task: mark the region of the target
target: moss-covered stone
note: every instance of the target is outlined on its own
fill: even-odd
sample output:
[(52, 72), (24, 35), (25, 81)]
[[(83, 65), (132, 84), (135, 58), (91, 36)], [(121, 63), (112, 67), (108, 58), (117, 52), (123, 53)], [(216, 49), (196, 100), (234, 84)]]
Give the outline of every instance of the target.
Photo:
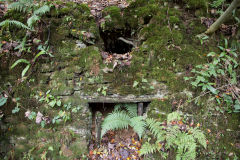
[(209, 1), (207, 0), (184, 0), (184, 1), (188, 6), (189, 7), (193, 9), (196, 8), (202, 8), (206, 9), (208, 5)]
[(164, 99), (164, 98), (162, 99), (158, 99), (154, 100), (150, 103), (148, 107), (149, 107), (147, 114), (149, 118), (150, 117), (152, 118), (159, 119), (161, 121), (165, 120), (166, 119), (168, 114), (172, 112), (172, 106), (169, 99)]

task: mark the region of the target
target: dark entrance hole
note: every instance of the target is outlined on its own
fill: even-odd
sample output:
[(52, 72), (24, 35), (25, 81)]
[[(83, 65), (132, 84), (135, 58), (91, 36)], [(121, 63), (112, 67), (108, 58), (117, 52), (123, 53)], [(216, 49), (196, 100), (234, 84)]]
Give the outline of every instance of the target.
[(100, 35), (103, 40), (104, 44), (104, 51), (107, 52), (112, 53), (123, 54), (131, 51), (134, 46), (133, 42), (131, 40), (131, 31), (125, 30), (120, 30), (102, 31), (100, 28)]
[[(96, 127), (100, 124), (96, 124), (97, 122), (97, 118), (98, 118), (97, 114), (99, 111), (102, 115), (102, 120), (110, 113), (114, 110), (115, 105), (120, 104), (130, 104), (128, 103), (112, 103), (96, 102), (92, 102), (94, 103), (89, 103), (89, 107), (92, 113), (92, 133), (95, 133), (91, 136), (96, 136)], [(141, 115), (146, 112), (147, 107), (150, 102), (138, 102), (133, 104), (137, 104), (138, 108), (138, 115)]]
[[(107, 150), (107, 154), (111, 156), (107, 158), (115, 159), (119, 159), (119, 156), (124, 158), (122, 159), (126, 159), (132, 154), (138, 157), (134, 157), (138, 159), (140, 159), (141, 158), (137, 156), (138, 155), (137, 150), (133, 150), (126, 146), (134, 145), (138, 147), (142, 145), (141, 144), (139, 139), (137, 135), (134, 131), (132, 127), (127, 128), (129, 129), (124, 129), (116, 131), (111, 131), (107, 132), (101, 139), (101, 124), (106, 116), (113, 111), (115, 107), (118, 103), (105, 103), (101, 102), (97, 103), (96, 102), (92, 103), (89, 103), (89, 107), (92, 112), (92, 129), (91, 131), (92, 135), (91, 139), (89, 143), (89, 151), (98, 151), (103, 149), (101, 148), (105, 148)], [(136, 102), (131, 104), (137, 104), (138, 110), (138, 115), (142, 115), (146, 110), (147, 107), (150, 102)], [(97, 159), (95, 155), (89, 154), (90, 155), (90, 159), (93, 160)], [(119, 103), (123, 105), (125, 104), (129, 104), (130, 103)], [(121, 144), (125, 144), (125, 147), (121, 146)], [(100, 123), (99, 122), (99, 118), (100, 120), (101, 118)]]
[[(92, 119), (94, 120), (96, 115), (96, 111), (97, 113), (98, 111), (102, 113), (103, 117), (105, 117), (114, 110), (114, 106), (118, 104), (130, 104), (128, 103), (114, 103), (98, 102), (91, 102), (93, 103), (89, 103), (89, 107), (92, 113)], [(138, 110), (140, 113), (141, 111), (139, 111), (139, 106), (140, 108), (142, 104), (142, 114), (143, 113), (145, 113), (148, 105), (151, 102), (136, 102), (138, 103), (134, 103), (132, 104), (137, 104), (138, 108)]]

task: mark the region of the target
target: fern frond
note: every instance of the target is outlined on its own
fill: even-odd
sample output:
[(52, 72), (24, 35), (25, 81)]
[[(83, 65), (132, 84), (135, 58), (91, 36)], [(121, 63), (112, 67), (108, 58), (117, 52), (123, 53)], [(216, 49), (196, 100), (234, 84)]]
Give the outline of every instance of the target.
[(29, 27), (22, 23), (18, 21), (14, 20), (10, 20), (6, 19), (8, 20), (3, 21), (0, 23), (0, 27), (5, 26), (12, 26), (13, 25), (17, 27), (22, 29), (26, 29), (31, 30)]
[(158, 149), (159, 147), (156, 143), (152, 144), (148, 143), (150, 142), (145, 142), (141, 147), (140, 152), (140, 156), (143, 155), (155, 153)]
[(34, 15), (38, 15), (41, 16), (47, 13), (48, 12), (50, 12), (50, 7), (48, 5), (45, 5), (41, 6), (41, 7), (34, 11)]
[(40, 17), (36, 15), (34, 15), (30, 17), (27, 21), (28, 26), (31, 28), (32, 28), (35, 23), (39, 20), (40, 20)]
[(126, 109), (128, 113), (130, 116), (131, 117), (136, 117), (137, 115), (137, 104), (130, 103), (128, 104), (118, 104), (114, 106), (114, 111), (120, 111), (122, 109)]
[(172, 121), (178, 120), (176, 121), (181, 120), (181, 114), (182, 116), (181, 112), (179, 112), (175, 111), (177, 112), (173, 112), (169, 114), (168, 113), (167, 119), (167, 123), (170, 123)]
[(130, 104), (125, 104), (124, 106), (128, 112), (131, 118), (132, 117), (136, 117), (137, 115), (137, 104), (129, 103)]
[(175, 141), (175, 145), (177, 145), (177, 152), (176, 159), (178, 160), (182, 160), (195, 159), (196, 157), (196, 145), (195, 141), (193, 137), (185, 133), (181, 133), (177, 135), (177, 139)]
[(12, 9), (20, 12), (26, 12), (26, 8), (27, 9), (25, 5), (23, 3), (19, 2), (13, 2), (15, 3), (11, 3), (8, 7), (8, 9)]
[(114, 111), (120, 111), (124, 106), (125, 105), (121, 103), (114, 106)]
[(133, 129), (138, 135), (141, 140), (141, 138), (142, 136), (144, 131), (145, 131), (146, 124), (144, 120), (144, 117), (140, 116), (136, 116), (138, 117), (134, 117), (130, 119), (130, 126), (134, 128)]
[(196, 140), (197, 138), (198, 143), (200, 143), (206, 150), (207, 145), (206, 140), (206, 138), (202, 131), (201, 130), (200, 131), (197, 127), (189, 130), (192, 134), (192, 135)]
[(147, 118), (146, 121), (146, 123), (154, 137), (158, 139), (164, 139), (164, 138), (165, 130), (164, 132), (162, 125), (161, 127), (161, 123), (157, 121), (152, 118)]
[(21, 12), (27, 12), (25, 11), (31, 7), (28, 6), (33, 6), (34, 4), (33, 5), (33, 0), (19, 0), (21, 1), (11, 3), (8, 7), (10, 9), (11, 9)]
[(111, 113), (105, 118), (103, 124), (102, 122), (102, 126), (101, 137), (103, 137), (103, 136), (107, 131), (112, 130), (124, 129), (128, 128), (128, 127), (130, 124), (130, 118), (128, 114), (124, 111), (120, 111), (116, 112), (115, 111)]

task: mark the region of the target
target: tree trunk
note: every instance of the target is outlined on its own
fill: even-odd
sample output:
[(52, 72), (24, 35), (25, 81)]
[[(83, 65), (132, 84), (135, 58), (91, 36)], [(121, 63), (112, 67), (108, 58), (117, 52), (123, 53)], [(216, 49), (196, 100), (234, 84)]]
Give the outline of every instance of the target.
[(231, 16), (233, 10), (237, 8), (240, 4), (240, 0), (233, 0), (233, 2), (231, 4), (223, 14), (209, 27), (205, 33), (207, 34), (211, 34), (217, 30), (221, 25), (222, 24), (230, 17), (228, 16)]

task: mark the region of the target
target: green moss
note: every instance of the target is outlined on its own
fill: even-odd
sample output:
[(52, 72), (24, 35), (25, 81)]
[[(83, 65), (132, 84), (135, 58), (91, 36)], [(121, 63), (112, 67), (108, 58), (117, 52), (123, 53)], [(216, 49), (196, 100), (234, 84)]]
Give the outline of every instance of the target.
[(106, 8), (103, 10), (103, 17), (104, 17), (106, 21), (103, 23), (101, 23), (101, 26), (103, 30), (108, 30), (119, 29), (123, 29), (125, 24), (124, 24), (122, 15), (121, 14), (121, 9), (119, 7), (115, 6), (111, 6)]
[(162, 121), (166, 119), (168, 114), (172, 112), (172, 106), (170, 102), (170, 100), (166, 99), (156, 99), (154, 100), (150, 103), (148, 107), (149, 107), (149, 109), (147, 113), (148, 117), (151, 118), (160, 119), (158, 120)]
[(139, 25), (147, 24), (153, 16), (157, 14), (157, 10), (158, 12), (160, 9), (160, 8), (156, 2), (155, 0), (146, 1), (142, 0), (138, 0), (136, 1), (131, 3), (129, 7), (124, 10), (124, 18), (126, 23), (132, 28), (136, 29), (140, 26)]
[(174, 16), (169, 16), (169, 20), (171, 24), (177, 24), (181, 21), (180, 20), (178, 17)]
[(88, 149), (87, 148), (88, 143), (87, 145), (83, 140), (78, 141), (80, 140), (76, 140), (76, 142), (72, 143), (70, 147), (70, 148), (73, 152), (75, 157), (81, 157), (83, 153), (84, 154), (87, 153)]
[(96, 47), (91, 46), (81, 50), (82, 51), (78, 51), (80, 52), (80, 56), (81, 58), (76, 63), (83, 68), (85, 68), (85, 69), (90, 71), (94, 65), (95, 66), (97, 64), (102, 64), (102, 58), (98, 48)]
[(196, 8), (202, 8), (206, 9), (208, 5), (208, 2), (210, 1), (206, 0), (184, 0), (184, 1), (188, 6), (189, 7), (193, 9)]

